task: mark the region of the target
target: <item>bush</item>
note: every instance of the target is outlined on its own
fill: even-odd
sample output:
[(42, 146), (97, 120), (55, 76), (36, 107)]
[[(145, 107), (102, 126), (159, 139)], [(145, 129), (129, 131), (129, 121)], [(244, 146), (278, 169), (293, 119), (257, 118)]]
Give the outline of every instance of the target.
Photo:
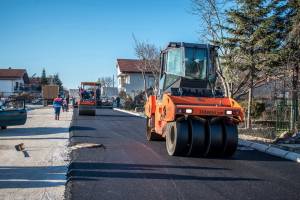
[(251, 116), (255, 118), (257, 118), (261, 117), (263, 113), (265, 110), (265, 103), (261, 102), (253, 102), (252, 107), (252, 111)]
[[(253, 100), (251, 108), (252, 108), (251, 111), (252, 109), (251, 113), (251, 117), (255, 119), (260, 118), (262, 116), (266, 109), (265, 103), (260, 101), (254, 100)], [(248, 101), (241, 101), (240, 104), (244, 109), (245, 113), (247, 113), (248, 103)]]
[(133, 110), (135, 107), (135, 105), (131, 97), (129, 96), (127, 97), (126, 98), (124, 104), (124, 109), (129, 110)]
[(127, 95), (125, 91), (120, 91), (119, 94), (120, 99), (126, 100)]

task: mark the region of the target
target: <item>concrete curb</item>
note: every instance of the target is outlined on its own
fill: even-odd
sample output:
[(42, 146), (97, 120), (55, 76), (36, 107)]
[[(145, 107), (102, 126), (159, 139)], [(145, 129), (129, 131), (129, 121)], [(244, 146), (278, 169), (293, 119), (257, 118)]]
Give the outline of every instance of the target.
[(269, 145), (257, 143), (240, 139), (239, 138), (239, 143), (240, 145), (252, 148), (264, 153), (265, 153), (278, 157), (293, 161), (300, 163), (300, 154), (293, 152), (287, 151), (279, 148), (272, 145)]
[[(300, 163), (300, 154), (293, 152), (287, 151), (271, 145), (269, 145), (258, 143), (253, 142), (241, 139), (239, 139), (239, 145), (240, 145), (252, 148), (261, 152), (265, 153), (278, 157), (289, 160), (294, 161), (298, 163)], [(145, 115), (129, 111), (124, 110), (122, 109), (114, 108), (114, 110), (137, 116), (139, 117), (146, 118), (146, 116)]]
[(114, 110), (125, 113), (140, 117), (145, 118), (147, 117), (143, 114), (141, 114), (129, 111), (117, 108), (113, 108), (113, 110)]

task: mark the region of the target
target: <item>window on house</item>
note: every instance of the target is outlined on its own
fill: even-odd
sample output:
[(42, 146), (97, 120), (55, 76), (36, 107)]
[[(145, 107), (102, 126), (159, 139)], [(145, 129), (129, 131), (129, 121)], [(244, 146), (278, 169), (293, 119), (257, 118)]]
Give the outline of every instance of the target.
[(129, 84), (130, 84), (130, 76), (128, 74), (126, 77), (126, 83)]
[(148, 77), (148, 87), (153, 87), (154, 85), (154, 77), (150, 77), (152, 76)]
[(18, 90), (19, 86), (19, 82), (15, 82), (15, 90)]

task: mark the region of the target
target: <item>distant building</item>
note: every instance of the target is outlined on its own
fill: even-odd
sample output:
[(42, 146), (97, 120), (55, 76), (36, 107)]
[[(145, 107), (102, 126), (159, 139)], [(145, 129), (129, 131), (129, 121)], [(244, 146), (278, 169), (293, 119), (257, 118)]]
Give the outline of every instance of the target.
[[(29, 78), (30, 84), (30, 91), (33, 92), (41, 92), (42, 86), (41, 81), (41, 77), (31, 77)], [(45, 79), (47, 79), (47, 83), (50, 85), (55, 85), (53, 76), (49, 75), (51, 76), (49, 76)]]
[[(144, 82), (142, 74), (138, 67), (141, 62), (140, 60), (132, 59), (117, 59), (117, 66), (116, 64), (117, 72), (117, 82), (118, 92), (123, 91), (124, 91), (129, 95), (133, 97), (139, 93), (139, 92), (144, 91)], [(151, 72), (146, 72), (146, 85), (148, 89), (154, 85), (154, 78)]]
[(79, 89), (69, 89), (69, 96), (73, 98), (78, 99), (80, 98), (79, 91)]
[(24, 69), (13, 69), (11, 68), (3, 69), (4, 68), (0, 69), (0, 96), (2, 96), (7, 97), (12, 95), (21, 93), (21, 92), (25, 91), (26, 87), (28, 87), (29, 82), (29, 78), (26, 70)]

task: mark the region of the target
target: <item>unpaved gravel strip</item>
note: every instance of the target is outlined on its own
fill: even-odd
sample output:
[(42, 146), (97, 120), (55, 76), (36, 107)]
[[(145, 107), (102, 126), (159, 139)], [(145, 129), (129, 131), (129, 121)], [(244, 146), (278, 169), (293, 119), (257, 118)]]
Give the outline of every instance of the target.
[[(53, 110), (47, 106), (47, 108), (31, 110), (28, 114), (28, 119), (25, 125), (10, 127), (6, 130), (0, 130), (0, 200), (7, 200), (14, 199), (19, 200), (28, 199), (32, 200), (49, 199), (54, 200), (63, 199), (66, 179), (65, 175), (67, 170), (68, 158), (68, 150), (67, 148), (69, 136), (69, 128), (73, 111), (66, 112), (62, 113), (60, 121), (54, 120)], [(24, 143), (25, 150), (30, 157), (24, 157), (24, 152), (16, 151), (14, 145)]]

